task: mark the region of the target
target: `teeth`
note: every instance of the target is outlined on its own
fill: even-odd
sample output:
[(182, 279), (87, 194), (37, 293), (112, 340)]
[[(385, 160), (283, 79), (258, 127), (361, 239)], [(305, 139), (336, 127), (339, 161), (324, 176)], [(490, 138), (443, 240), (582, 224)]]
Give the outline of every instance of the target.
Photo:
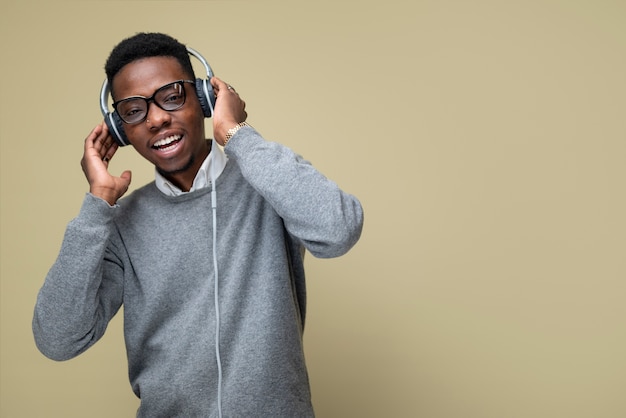
[(177, 141), (181, 139), (181, 135), (173, 135), (166, 138), (160, 140), (156, 142), (153, 146), (155, 148), (165, 147), (173, 142)]

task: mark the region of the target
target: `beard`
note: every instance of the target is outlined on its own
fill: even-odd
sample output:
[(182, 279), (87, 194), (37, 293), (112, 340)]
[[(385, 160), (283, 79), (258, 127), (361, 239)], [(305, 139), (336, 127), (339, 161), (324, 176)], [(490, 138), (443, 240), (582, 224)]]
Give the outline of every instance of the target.
[(186, 171), (194, 165), (195, 161), (195, 155), (191, 155), (187, 163), (180, 167), (175, 169), (165, 170), (159, 167), (156, 167), (157, 171), (163, 176), (167, 178), (169, 176), (173, 175)]

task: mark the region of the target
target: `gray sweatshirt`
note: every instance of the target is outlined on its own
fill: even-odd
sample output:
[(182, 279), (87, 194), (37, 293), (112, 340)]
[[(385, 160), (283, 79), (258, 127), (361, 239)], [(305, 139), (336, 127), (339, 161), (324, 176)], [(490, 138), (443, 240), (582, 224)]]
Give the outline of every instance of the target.
[[(33, 321), (34, 338), (41, 352), (54, 360), (67, 360), (83, 352), (102, 337), (111, 318), (124, 305), (124, 329), (131, 386), (141, 402), (137, 417), (216, 417), (219, 390), (223, 417), (306, 417), (314, 416), (302, 343), (306, 302), (303, 260), (305, 248), (316, 257), (335, 257), (344, 254), (359, 240), (364, 217), (360, 203), (286, 147), (264, 140), (254, 129), (245, 126), (231, 140), (225, 148), (229, 160), (217, 183), (217, 242), (219, 329), (216, 325), (215, 288), (210, 187), (174, 197), (162, 194), (152, 182), (129, 195), (113, 206), (87, 193), (78, 216), (69, 223), (58, 258), (48, 273), (37, 300)], [(215, 337), (218, 329), (222, 380), (219, 385)]]

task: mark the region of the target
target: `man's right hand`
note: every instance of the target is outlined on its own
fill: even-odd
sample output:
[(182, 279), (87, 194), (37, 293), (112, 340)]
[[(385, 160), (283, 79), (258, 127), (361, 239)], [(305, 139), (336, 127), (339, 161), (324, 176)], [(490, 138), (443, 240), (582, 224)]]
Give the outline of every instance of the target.
[(108, 171), (109, 162), (119, 147), (111, 136), (105, 123), (104, 122), (95, 127), (85, 140), (83, 156), (81, 160), (81, 166), (90, 186), (90, 193), (97, 197), (104, 199), (112, 206), (126, 193), (131, 181), (131, 171), (126, 170), (118, 177), (112, 176)]

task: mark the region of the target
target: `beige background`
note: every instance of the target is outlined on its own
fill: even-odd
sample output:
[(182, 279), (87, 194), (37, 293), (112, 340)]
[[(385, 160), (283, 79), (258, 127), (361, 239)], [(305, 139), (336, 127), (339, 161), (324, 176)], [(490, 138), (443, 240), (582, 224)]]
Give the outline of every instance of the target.
[[(415, 1), (32, 1), (2, 0), (0, 8), (1, 274), (1, 417), (132, 417), (137, 405), (127, 380), (120, 319), (116, 317), (103, 340), (86, 354), (63, 364), (47, 360), (35, 349), (29, 325), (36, 293), (59, 248), (65, 226), (77, 212), (87, 187), (79, 166), (83, 138), (101, 118), (97, 104), (104, 60), (115, 43), (138, 31), (166, 31), (203, 53), (220, 77), (234, 85), (248, 103), (249, 120), (265, 137), (291, 146), (364, 203), (366, 223), (361, 242), (347, 256), (332, 260), (308, 259), (310, 303), (305, 339), (315, 405), (319, 417), (536, 418), (626, 417), (626, 232), (624, 191), (626, 144), (626, 4), (623, 0)], [(113, 172), (133, 168), (135, 188), (152, 179), (152, 169), (127, 148), (112, 161)]]

